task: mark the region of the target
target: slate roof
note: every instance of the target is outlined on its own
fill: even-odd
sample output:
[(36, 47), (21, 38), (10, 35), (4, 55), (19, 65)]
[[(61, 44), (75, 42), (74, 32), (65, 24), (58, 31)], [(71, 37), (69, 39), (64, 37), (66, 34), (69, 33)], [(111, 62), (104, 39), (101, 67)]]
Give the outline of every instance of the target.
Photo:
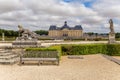
[(74, 28), (74, 30), (83, 30), (81, 25), (76, 25)]
[(57, 30), (57, 27), (55, 25), (51, 25), (49, 29), (50, 30)]
[(68, 26), (66, 20), (64, 24), (62, 27), (58, 27), (54, 25), (51, 25), (49, 29), (50, 30), (62, 30), (66, 28), (70, 30), (83, 30), (81, 25), (77, 25), (74, 27), (70, 27)]

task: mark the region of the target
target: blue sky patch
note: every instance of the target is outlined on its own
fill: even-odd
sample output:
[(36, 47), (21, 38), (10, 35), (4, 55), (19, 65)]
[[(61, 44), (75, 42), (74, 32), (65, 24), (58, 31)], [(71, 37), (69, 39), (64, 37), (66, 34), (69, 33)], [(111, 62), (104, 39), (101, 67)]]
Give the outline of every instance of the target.
[(62, 0), (65, 2), (70, 3), (68, 2), (73, 2), (75, 0)]
[(91, 7), (93, 3), (94, 2), (86, 2), (83, 4), (87, 7)]
[(67, 3), (76, 2), (84, 4), (86, 7), (92, 7), (93, 3), (97, 0), (84, 1), (85, 0), (62, 0)]

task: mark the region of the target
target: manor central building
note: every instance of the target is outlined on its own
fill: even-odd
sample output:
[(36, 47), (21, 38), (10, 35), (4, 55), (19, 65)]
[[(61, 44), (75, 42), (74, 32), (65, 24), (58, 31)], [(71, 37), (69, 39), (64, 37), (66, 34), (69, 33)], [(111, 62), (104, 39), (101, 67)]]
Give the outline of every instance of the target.
[(51, 25), (49, 29), (49, 35), (48, 33), (49, 37), (56, 39), (69, 39), (82, 38), (83, 34), (83, 30), (81, 25), (77, 25), (73, 27), (70, 27), (68, 26), (66, 20), (64, 24), (62, 27), (58, 27), (54, 25)]

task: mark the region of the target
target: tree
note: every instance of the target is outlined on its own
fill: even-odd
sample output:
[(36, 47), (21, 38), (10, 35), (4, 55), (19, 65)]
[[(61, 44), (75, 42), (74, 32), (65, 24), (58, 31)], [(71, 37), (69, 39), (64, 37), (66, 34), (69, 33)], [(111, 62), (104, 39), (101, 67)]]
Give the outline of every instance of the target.
[(120, 33), (116, 33), (115, 36), (116, 38), (120, 38)]
[(17, 37), (18, 35), (18, 31), (8, 30), (0, 29), (0, 34), (1, 36), (3, 32), (5, 35), (5, 36), (10, 37)]
[(91, 36), (95, 33), (91, 32), (86, 33), (90, 36)]
[(48, 31), (44, 30), (36, 30), (38, 31), (33, 31), (36, 33), (40, 35), (48, 35)]

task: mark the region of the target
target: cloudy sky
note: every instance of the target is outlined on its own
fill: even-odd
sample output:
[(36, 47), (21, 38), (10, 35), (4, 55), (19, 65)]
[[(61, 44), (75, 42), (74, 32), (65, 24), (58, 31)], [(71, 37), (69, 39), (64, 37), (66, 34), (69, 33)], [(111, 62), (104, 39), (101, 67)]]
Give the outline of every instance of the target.
[(114, 27), (116, 32), (120, 32), (120, 0), (0, 0), (0, 28), (5, 29), (18, 30), (17, 25), (18, 27), (18, 24), (22, 25), (25, 28), (27, 28), (31, 30), (48, 30), (50, 25), (56, 25), (60, 27), (64, 24), (64, 21), (67, 21), (69, 26), (73, 27), (76, 25), (82, 25), (84, 32), (94, 32), (105, 33), (109, 32), (109, 24), (108, 22), (110, 18), (112, 18), (114, 22)]

